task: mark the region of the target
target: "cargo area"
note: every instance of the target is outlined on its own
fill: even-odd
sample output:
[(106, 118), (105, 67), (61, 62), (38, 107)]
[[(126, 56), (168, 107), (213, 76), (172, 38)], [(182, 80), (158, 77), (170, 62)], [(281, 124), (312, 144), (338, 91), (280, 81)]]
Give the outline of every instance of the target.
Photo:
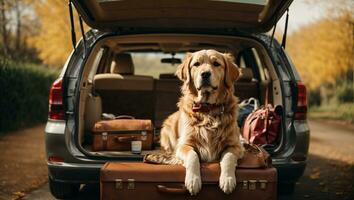
[[(164, 120), (171, 114), (177, 110), (177, 103), (181, 94), (180, 89), (182, 82), (174, 75), (179, 61), (183, 61), (186, 52), (192, 52), (204, 49), (214, 49), (218, 51), (231, 53), (235, 58), (235, 62), (241, 70), (242, 74), (234, 84), (235, 88), (235, 93), (240, 102), (251, 97), (258, 99), (260, 104), (264, 104), (267, 87), (269, 92), (269, 102), (275, 105), (283, 105), (282, 98), (282, 92), (278, 78), (272, 62), (264, 46), (255, 40), (250, 38), (203, 35), (148, 34), (150, 35), (136, 35), (108, 37), (98, 42), (91, 53), (84, 69), (80, 86), (79, 123), (78, 132), (76, 136), (80, 149), (87, 154), (95, 156), (120, 157), (142, 158), (144, 154), (159, 151), (159, 133)], [(92, 145), (93, 139), (93, 126), (100, 120), (117, 117), (122, 115), (134, 117), (136, 119), (146, 119), (151, 120), (153, 127), (153, 149), (144, 150), (139, 154), (133, 154), (130, 150), (124, 151), (93, 151)], [(272, 148), (278, 148), (282, 143), (282, 139)]]

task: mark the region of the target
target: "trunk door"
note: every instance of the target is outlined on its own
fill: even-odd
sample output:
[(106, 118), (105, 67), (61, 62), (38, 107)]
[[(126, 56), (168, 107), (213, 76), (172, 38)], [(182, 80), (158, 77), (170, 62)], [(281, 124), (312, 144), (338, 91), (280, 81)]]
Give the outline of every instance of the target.
[(293, 0), (192, 0), (143, 0), (73, 0), (74, 5), (87, 24), (93, 28), (106, 31), (115, 31), (122, 28), (155, 29), (164, 30), (168, 29), (179, 30), (217, 30), (234, 29), (254, 33), (265, 32), (270, 30), (272, 26), (276, 23), (290, 5)]

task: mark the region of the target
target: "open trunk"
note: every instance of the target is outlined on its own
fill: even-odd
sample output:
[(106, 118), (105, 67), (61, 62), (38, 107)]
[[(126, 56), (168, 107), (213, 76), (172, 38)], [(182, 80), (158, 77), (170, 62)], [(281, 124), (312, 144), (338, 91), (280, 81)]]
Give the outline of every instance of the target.
[[(138, 155), (128, 151), (92, 151), (92, 126), (102, 118), (102, 112), (117, 115), (130, 115), (140, 119), (149, 119), (153, 122), (155, 138), (158, 138), (163, 120), (169, 115), (177, 110), (176, 104), (180, 96), (180, 90), (181, 82), (173, 75), (177, 65), (167, 64), (161, 64), (161, 58), (178, 58), (183, 59), (185, 53), (205, 49), (214, 49), (224, 52), (228, 52), (234, 55), (236, 64), (245, 72), (235, 84), (235, 94), (241, 101), (253, 97), (259, 100), (263, 104), (266, 91), (269, 87), (270, 101), (274, 105), (283, 105), (281, 86), (274, 66), (264, 46), (252, 38), (241, 37), (183, 34), (152, 34), (142, 35), (130, 35), (109, 37), (97, 42), (85, 66), (82, 77), (80, 94), (79, 117), (79, 126), (77, 138), (81, 150), (87, 155), (117, 158), (141, 159), (144, 154), (159, 150), (159, 146), (155, 145), (153, 150), (145, 151)], [(114, 58), (123, 53), (131, 55), (133, 63), (128, 64)], [(134, 70), (122, 69), (116, 71), (114, 65), (132, 65)], [(275, 149), (279, 148), (283, 142), (281, 137), (279, 142), (271, 148)]]
[(114, 31), (126, 28), (130, 28), (143, 29), (147, 28), (152, 29), (169, 29), (178, 30), (195, 29), (204, 30), (208, 29), (219, 30), (235, 29), (239, 31), (256, 32), (267, 32), (280, 18), (290, 5), (293, 0), (195, 0), (191, 1), (187, 0), (146, 0), (142, 1), (138, 0), (72, 0), (80, 14), (88, 25), (95, 29)]

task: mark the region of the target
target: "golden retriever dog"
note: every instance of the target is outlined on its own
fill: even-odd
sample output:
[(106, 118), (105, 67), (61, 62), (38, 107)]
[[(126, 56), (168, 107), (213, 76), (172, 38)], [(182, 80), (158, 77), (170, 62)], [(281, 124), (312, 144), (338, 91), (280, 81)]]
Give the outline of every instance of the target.
[(235, 172), (238, 159), (242, 157), (244, 150), (239, 139), (240, 132), (236, 122), (238, 111), (238, 99), (234, 95), (234, 81), (239, 77), (239, 70), (234, 62), (234, 58), (229, 54), (224, 54), (214, 50), (202, 50), (191, 54), (188, 54), (183, 62), (178, 68), (176, 73), (177, 77), (183, 81), (183, 85), (181, 89), (182, 95), (177, 105), (179, 110), (171, 115), (164, 121), (161, 133), (161, 146), (169, 155), (173, 155), (176, 159), (172, 159), (167, 156), (157, 156), (148, 158), (148, 160), (157, 162), (174, 164), (179, 163), (183, 164), (186, 169), (185, 184), (187, 190), (193, 195), (197, 194), (201, 189), (200, 162), (209, 162), (220, 161), (221, 173), (219, 180), (219, 187), (227, 194), (231, 193), (236, 187), (236, 181)]

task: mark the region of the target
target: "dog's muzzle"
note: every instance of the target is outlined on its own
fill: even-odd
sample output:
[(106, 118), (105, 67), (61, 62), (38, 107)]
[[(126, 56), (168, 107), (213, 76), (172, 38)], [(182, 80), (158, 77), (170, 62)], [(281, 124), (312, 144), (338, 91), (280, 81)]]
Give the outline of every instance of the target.
[(209, 87), (210, 87), (214, 90), (215, 90), (219, 87), (215, 86), (214, 87), (211, 83), (210, 79), (211, 75), (211, 72), (207, 71), (206, 72), (202, 72), (201, 74), (200, 87), (197, 88), (197, 90), (201, 90), (204, 86), (204, 88)]

